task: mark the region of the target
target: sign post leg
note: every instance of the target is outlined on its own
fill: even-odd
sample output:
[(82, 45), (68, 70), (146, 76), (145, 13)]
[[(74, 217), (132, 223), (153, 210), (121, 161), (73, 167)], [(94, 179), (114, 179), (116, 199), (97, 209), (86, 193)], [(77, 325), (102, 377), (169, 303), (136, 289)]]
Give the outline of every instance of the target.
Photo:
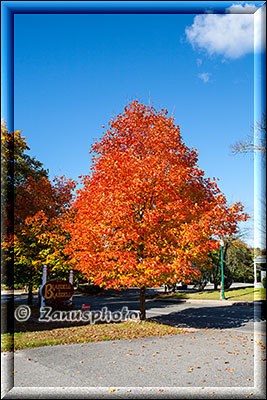
[[(73, 285), (73, 270), (70, 270), (69, 278), (69, 282)], [(72, 304), (72, 296), (70, 299), (70, 304)]]
[(45, 284), (47, 280), (47, 265), (44, 265), (43, 268), (42, 287), (41, 285), (40, 291), (41, 299), (40, 314), (40, 318), (44, 317), (43, 316), (43, 312), (42, 310), (44, 306), (44, 300), (45, 300), (43, 296), (42, 295), (42, 289)]

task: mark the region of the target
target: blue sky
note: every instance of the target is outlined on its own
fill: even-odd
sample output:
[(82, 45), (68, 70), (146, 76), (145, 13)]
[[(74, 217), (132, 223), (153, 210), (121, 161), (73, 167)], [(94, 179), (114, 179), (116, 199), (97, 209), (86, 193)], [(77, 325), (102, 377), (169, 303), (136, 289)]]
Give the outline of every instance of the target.
[[(187, 146), (196, 148), (199, 153), (199, 167), (205, 171), (206, 176), (220, 178), (218, 185), (230, 203), (241, 201), (253, 218), (253, 156), (231, 156), (230, 145), (252, 133), (251, 128), (254, 118), (254, 68), (253, 37), (251, 43), (249, 21), (246, 33), (240, 24), (240, 46), (236, 46), (228, 35), (238, 18), (244, 18), (244, 14), (233, 14), (231, 18), (236, 18), (218, 38), (215, 34), (225, 22), (220, 19), (212, 25), (208, 20), (199, 21), (194, 14), (152, 15), (118, 15), (110, 14), (94, 15), (17, 14), (14, 21), (15, 33), (14, 45), (15, 57), (14, 73), (15, 93), (15, 129), (22, 130), (33, 155), (49, 169), (50, 177), (62, 174), (77, 180), (79, 175), (89, 173), (90, 165), (89, 149), (92, 143), (103, 134), (103, 130), (112, 116), (122, 112), (125, 105), (135, 99), (147, 104), (150, 100), (156, 108), (166, 108), (180, 127), (183, 139)], [(245, 238), (252, 245), (253, 231)], [(204, 25), (207, 32), (200, 32)], [(252, 227), (251, 222), (243, 226)]]

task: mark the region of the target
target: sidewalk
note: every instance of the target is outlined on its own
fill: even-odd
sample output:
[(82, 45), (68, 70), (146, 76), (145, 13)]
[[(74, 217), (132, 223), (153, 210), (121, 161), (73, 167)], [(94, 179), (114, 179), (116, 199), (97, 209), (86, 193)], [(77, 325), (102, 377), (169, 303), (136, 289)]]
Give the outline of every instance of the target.
[(252, 301), (244, 301), (218, 300), (211, 300), (191, 299), (185, 299), (165, 298), (157, 298), (155, 299), (147, 299), (150, 301), (162, 302), (183, 303), (197, 303), (201, 304), (228, 305), (252, 305), (250, 306), (263, 304), (267, 301), (266, 300)]
[[(72, 388), (102, 388), (101, 397), (74, 397), (78, 398), (104, 398), (103, 393), (109, 397), (118, 398), (135, 398), (134, 394), (138, 388), (147, 389), (146, 395), (141, 398), (154, 398), (159, 395), (163, 396), (170, 389), (176, 393), (175, 398), (198, 398), (195, 393), (201, 393), (201, 398), (221, 398), (220, 394), (224, 394), (226, 398), (244, 398), (249, 395), (249, 398), (265, 398), (258, 393), (263, 391), (263, 382), (260, 375), (264, 368), (264, 357), (265, 353), (262, 349), (262, 344), (265, 339), (261, 334), (254, 335), (231, 331), (199, 330), (189, 330), (184, 333), (172, 336), (139, 338), (130, 340), (122, 340), (46, 347), (16, 351), (14, 355), (14, 388), (4, 399), (18, 398), (15, 393), (22, 393), (23, 387), (28, 396), (32, 393), (37, 393), (36, 388), (47, 388), (38, 390), (38, 397), (46, 398), (44, 394), (48, 388), (62, 387), (60, 398), (71, 398)], [(4, 358), (10, 357), (10, 353), (5, 353)], [(131, 388), (129, 392), (125, 388)]]

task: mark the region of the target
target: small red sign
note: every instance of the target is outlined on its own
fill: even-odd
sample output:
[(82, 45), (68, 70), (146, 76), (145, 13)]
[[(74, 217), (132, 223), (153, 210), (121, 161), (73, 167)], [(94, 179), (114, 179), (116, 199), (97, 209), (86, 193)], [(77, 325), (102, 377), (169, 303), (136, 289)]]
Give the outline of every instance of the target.
[(42, 289), (42, 296), (47, 300), (58, 302), (63, 302), (71, 298), (74, 292), (74, 288), (73, 286), (70, 282), (62, 280), (52, 280), (47, 282), (46, 282)]
[(85, 311), (90, 311), (90, 304), (82, 304), (82, 309), (80, 310)]

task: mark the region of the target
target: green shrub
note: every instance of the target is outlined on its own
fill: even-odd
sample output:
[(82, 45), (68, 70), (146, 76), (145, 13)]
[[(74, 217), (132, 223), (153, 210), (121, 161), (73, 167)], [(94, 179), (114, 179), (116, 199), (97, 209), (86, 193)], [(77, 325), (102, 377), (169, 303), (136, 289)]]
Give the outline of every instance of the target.
[(266, 278), (265, 276), (262, 280), (263, 287), (266, 289)]
[(21, 283), (17, 284), (14, 284), (14, 290), (19, 290), (24, 288), (24, 285)]

